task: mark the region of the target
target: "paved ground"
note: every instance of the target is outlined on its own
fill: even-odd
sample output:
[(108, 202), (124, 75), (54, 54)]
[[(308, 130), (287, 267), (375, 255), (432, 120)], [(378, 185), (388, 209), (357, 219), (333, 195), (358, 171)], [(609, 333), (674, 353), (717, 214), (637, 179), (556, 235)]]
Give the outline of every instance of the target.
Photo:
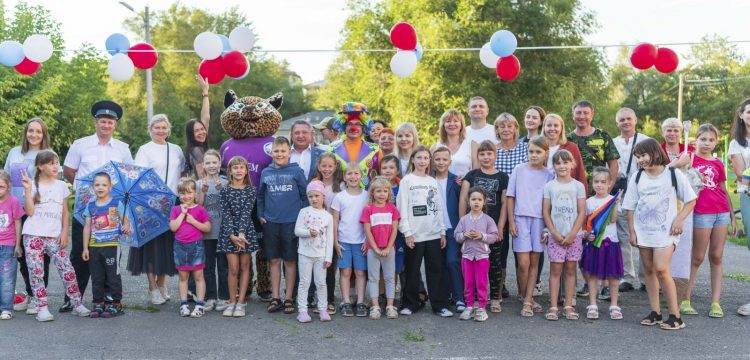
[[(639, 320), (648, 313), (646, 293), (637, 291), (626, 293), (621, 301), (625, 319), (617, 322), (607, 319), (547, 322), (540, 313), (531, 319), (519, 317), (520, 303), (512, 299), (505, 301), (502, 314), (492, 314), (486, 323), (460, 321), (456, 318), (442, 319), (426, 311), (396, 320), (373, 321), (366, 318), (343, 318), (337, 314), (331, 323), (297, 324), (294, 315), (268, 314), (256, 296), (249, 302), (247, 318), (223, 318), (214, 311), (201, 319), (179, 318), (177, 304), (173, 301), (159, 307), (159, 313), (150, 313), (143, 310), (129, 310), (124, 316), (113, 319), (78, 318), (53, 311), (57, 319), (49, 323), (37, 323), (33, 317), (18, 313), (13, 320), (0, 322), (0, 359), (59, 358), (79, 359), (100, 358), (226, 358), (301, 358), (399, 358), (410, 359), (433, 358), (509, 358), (530, 359), (545, 358), (578, 359), (612, 357), (623, 359), (663, 358), (708, 359), (727, 359), (750, 358), (750, 319), (736, 315), (737, 306), (750, 301), (750, 284), (726, 278), (723, 299), (726, 318), (711, 319), (704, 315), (686, 318), (688, 326), (685, 330), (672, 332), (640, 325)], [(728, 243), (725, 253), (726, 273), (750, 273), (750, 253), (746, 248)], [(146, 278), (123, 275), (126, 305), (147, 305)], [(710, 298), (707, 265), (701, 273), (694, 298), (694, 306), (705, 315)], [(63, 300), (60, 280), (53, 274), (49, 291), (52, 309), (57, 309)], [(172, 294), (177, 292), (176, 278), (170, 278), (169, 285)], [(604, 301), (599, 308), (606, 309), (609, 305)], [(546, 292), (539, 303), (547, 302)], [(578, 305), (578, 310), (583, 313), (585, 306)]]

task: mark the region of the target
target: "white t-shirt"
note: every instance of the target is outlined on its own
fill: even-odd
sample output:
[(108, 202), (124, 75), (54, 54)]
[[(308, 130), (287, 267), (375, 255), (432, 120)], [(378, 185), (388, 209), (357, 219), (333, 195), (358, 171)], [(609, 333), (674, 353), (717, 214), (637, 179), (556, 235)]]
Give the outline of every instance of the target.
[[(462, 177), (472, 169), (472, 140), (465, 138), (455, 153), (451, 153), (451, 164), (449, 168), (450, 172), (458, 176)], [(447, 147), (447, 146), (438, 141), (435, 147)]]
[[(60, 236), (62, 229), (63, 206), (67, 206), (67, 197), (71, 194), (66, 184), (60, 180), (56, 180), (52, 185), (39, 184), (40, 202), (34, 205), (34, 215), (28, 217), (23, 226), (22, 231), (22, 235), (27, 235), (56, 238)], [(38, 191), (32, 183), (32, 197)]]
[[(614, 196), (608, 195), (605, 197), (600, 199), (592, 196), (586, 200), (586, 212), (587, 216), (591, 214), (610, 200)], [(616, 227), (616, 223), (609, 222), (605, 228), (604, 235), (603, 239), (609, 238), (610, 242), (618, 243), (619, 241), (617, 235)], [(616, 217), (616, 214), (612, 214), (613, 217)]]
[(496, 136), (494, 126), (490, 124), (486, 124), (484, 127), (478, 130), (474, 129), (471, 125), (466, 127), (466, 138), (479, 144), (485, 140), (491, 140), (496, 146), (499, 142)]
[(560, 146), (561, 145), (554, 145), (556, 146), (551, 146), (549, 149), (547, 160), (547, 168), (554, 171), (553, 157), (555, 153), (559, 150)]
[(736, 154), (740, 154), (743, 160), (745, 165), (745, 169), (750, 168), (750, 138), (747, 138), (746, 141), (749, 146), (743, 147), (735, 140), (731, 140), (728, 149), (728, 154), (727, 152), (728, 158)]
[(623, 210), (634, 210), (634, 226), (637, 237), (637, 245), (649, 248), (662, 248), (677, 244), (680, 240), (679, 236), (670, 235), (671, 226), (677, 214), (677, 196), (684, 202), (688, 202), (697, 198), (686, 177), (681, 171), (675, 171), (677, 186), (677, 194), (671, 182), (670, 170), (666, 167), (662, 173), (656, 176), (650, 176), (644, 171), (641, 175), (640, 180), (636, 186), (636, 176), (632, 176), (629, 181), (628, 189), (622, 202)]
[(407, 159), (399, 159), (401, 175), (402, 179), (405, 175), (406, 176), (408, 168), (408, 164), (409, 160)]
[[(618, 160), (618, 177), (625, 177), (633, 145), (631, 136), (630, 140), (627, 144), (621, 135), (614, 138), (613, 142), (616, 147), (620, 157)], [(627, 177), (636, 172), (638, 169), (635, 158), (633, 158), (630, 171), (627, 175)], [(644, 134), (638, 133), (637, 134), (636, 144), (650, 138)]]
[[(180, 177), (185, 165), (185, 159), (182, 151), (178, 145), (170, 143), (164, 144), (157, 144), (152, 141), (141, 146), (138, 151), (135, 158), (135, 164), (141, 166), (153, 168), (155, 172), (167, 185), (176, 195)], [(169, 149), (169, 161), (167, 161), (167, 149)], [(167, 173), (167, 162), (169, 164), (168, 175)], [(169, 179), (164, 179), (166, 175)]]
[(368, 194), (365, 190), (358, 195), (352, 195), (343, 189), (340, 193), (336, 194), (330, 208), (339, 212), (338, 237), (338, 242), (353, 244), (361, 244), (365, 242), (365, 238), (363, 225), (359, 221), (363, 210), (367, 204)]
[(578, 199), (586, 199), (586, 194), (585, 189), (582, 183), (574, 179), (566, 183), (561, 183), (556, 179), (547, 183), (544, 188), (543, 198), (550, 200), (551, 207), (550, 216), (554, 226), (558, 233), (566, 237), (571, 231), (578, 216)]

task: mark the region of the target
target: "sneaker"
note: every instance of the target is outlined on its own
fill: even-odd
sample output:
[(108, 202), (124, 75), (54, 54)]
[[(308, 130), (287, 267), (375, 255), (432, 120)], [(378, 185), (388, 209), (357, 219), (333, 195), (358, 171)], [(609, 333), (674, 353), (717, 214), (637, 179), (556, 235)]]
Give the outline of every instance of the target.
[(13, 310), (16, 311), (25, 311), (28, 307), (32, 297), (30, 296), (25, 296), (23, 295), (24, 294), (16, 293), (14, 297), (14, 301)]
[(184, 304), (180, 306), (180, 309), (179, 313), (181, 317), (186, 317), (190, 316), (191, 312), (190, 313), (189, 305), (185, 304)]
[(235, 304), (227, 304), (226, 308), (223, 311), (222, 316), (227, 317), (232, 317), (235, 309)]
[(246, 315), (245, 306), (246, 308), (246, 303), (244, 304), (236, 304), (236, 305), (232, 314), (233, 317), (245, 317)]
[(227, 300), (223, 300), (221, 299), (215, 302), (214, 309), (217, 311), (223, 311), (228, 308), (229, 304), (230, 305)]
[(365, 317), (368, 315), (368, 311), (366, 305), (363, 303), (359, 303), (357, 304), (356, 305), (356, 316), (359, 317)]
[(353, 309), (352, 304), (348, 303), (343, 303), (340, 307), (342, 316), (349, 317), (350, 317), (354, 316), (354, 312)]
[(381, 317), (381, 310), (379, 306), (372, 306), (370, 309), (370, 319), (375, 320), (379, 320)]
[(319, 318), (321, 322), (327, 322), (332, 320), (330, 314), (326, 311), (323, 311), (319, 312)]
[(308, 323), (312, 321), (312, 320), (308, 312), (306, 311), (302, 311), (298, 313), (297, 320), (301, 323)]
[(386, 317), (389, 319), (397, 319), (399, 315), (398, 310), (395, 306), (387, 306), (386, 309)]
[(536, 283), (536, 284), (533, 291), (533, 297), (537, 297), (543, 295), (542, 287), (541, 283)]
[(159, 287), (158, 289), (162, 298), (163, 298), (165, 302), (170, 300), (171, 298), (168, 292), (166, 287)]
[(270, 302), (272, 299), (272, 293), (270, 292), (259, 293), (260, 301), (263, 302)]
[(196, 305), (192, 312), (190, 313), (190, 317), (193, 318), (198, 318), (202, 317), (205, 313), (205, 307), (200, 305)]
[(580, 290), (577, 291), (576, 294), (579, 297), (585, 297), (589, 295), (589, 289), (587, 284), (583, 284), (583, 285)]
[[(38, 310), (36, 306), (32, 298), (32, 300), (28, 305), (26, 309), (26, 314), (29, 315), (37, 315), (38, 311)], [(59, 312), (67, 312), (62, 310)]]
[(453, 312), (452, 312), (446, 308), (444, 308), (436, 312), (437, 315), (444, 318), (452, 317), (454, 316)]
[(629, 282), (623, 281), (619, 286), (619, 292), (622, 293), (634, 290), (634, 286)]
[(610, 291), (609, 287), (605, 286), (604, 286), (600, 292), (599, 296), (598, 294), (598, 299), (601, 300), (608, 300), (611, 298)]
[(5, 310), (0, 313), (0, 320), (9, 320), (13, 318), (13, 314), (11, 311)]
[(90, 318), (96, 318), (100, 317), (104, 313), (105, 309), (104, 310), (105, 304), (103, 303), (97, 303), (92, 310), (89, 315)]
[[(69, 312), (73, 310), (74, 307), (70, 301), (66, 301), (58, 310), (58, 312), (63, 313)], [(27, 313), (28, 315), (28, 312)]]
[(76, 305), (72, 312), (74, 316), (75, 315), (81, 317), (87, 317), (90, 315), (91, 311), (82, 304)]
[(124, 314), (124, 311), (122, 307), (121, 303), (111, 303), (113, 304), (108, 304), (105, 308), (105, 312), (109, 314), (109, 316), (114, 317)]
[(488, 315), (485, 309), (484, 308), (481, 308), (477, 309), (474, 316), (474, 320), (480, 322), (486, 321), (488, 319)]
[(205, 311), (207, 312), (213, 310), (216, 304), (216, 302), (214, 299), (210, 299), (206, 301), (204, 306), (203, 306)]
[(156, 305), (160, 305), (165, 303), (166, 301), (163, 297), (159, 289), (154, 289), (150, 291), (152, 304)]
[(400, 315), (412, 315), (412, 310), (406, 307), (404, 307), (399, 311)]
[(36, 320), (40, 322), (45, 322), (52, 321), (54, 320), (54, 316), (50, 313), (48, 307), (42, 307), (44, 308), (38, 309), (36, 316)]
[(472, 307), (466, 307), (459, 317), (460, 320), (470, 320), (472, 317), (474, 312)]
[(457, 301), (456, 304), (456, 311), (459, 312), (463, 312), (466, 308), (466, 304), (462, 301)]

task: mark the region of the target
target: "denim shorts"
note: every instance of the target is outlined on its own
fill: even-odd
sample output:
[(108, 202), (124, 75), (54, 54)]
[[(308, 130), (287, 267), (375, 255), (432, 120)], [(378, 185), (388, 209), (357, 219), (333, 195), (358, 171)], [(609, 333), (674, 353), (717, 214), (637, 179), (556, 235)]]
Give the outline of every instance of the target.
[(270, 260), (282, 258), (285, 261), (297, 261), (298, 257), (298, 239), (294, 233), (295, 223), (276, 223), (268, 222), (264, 224), (263, 237), (263, 249), (265, 258)]
[(352, 268), (355, 270), (362, 270), (366, 271), (368, 269), (367, 264), (367, 260), (366, 255), (363, 254), (361, 249), (363, 244), (356, 244), (346, 243), (340, 242), (339, 244), (342, 248), (342, 256), (337, 261), (337, 266), (340, 268)]
[(180, 271), (191, 271), (200, 270), (205, 267), (205, 255), (204, 244), (201, 240), (185, 243), (174, 240), (174, 260), (176, 269)]
[(693, 216), (693, 228), (706, 229), (712, 228), (716, 226), (729, 224), (731, 219), (729, 212), (722, 212), (724, 213), (712, 214), (699, 214), (695, 213)]

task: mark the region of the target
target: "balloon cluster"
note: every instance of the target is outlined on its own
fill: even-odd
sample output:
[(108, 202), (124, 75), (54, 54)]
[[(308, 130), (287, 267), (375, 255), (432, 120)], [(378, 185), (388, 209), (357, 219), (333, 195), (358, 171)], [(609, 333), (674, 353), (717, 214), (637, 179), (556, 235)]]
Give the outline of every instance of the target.
[(255, 42), (255, 37), (252, 31), (246, 27), (237, 27), (231, 31), (228, 37), (210, 32), (204, 32), (198, 35), (194, 41), (194, 48), (198, 56), (203, 59), (199, 66), (199, 74), (211, 84), (221, 83), (227, 75), (236, 80), (244, 79), (249, 73), (250, 69), (249, 63), (244, 53), (252, 50)]
[(671, 49), (664, 47), (656, 47), (655, 45), (648, 43), (641, 43), (634, 47), (629, 57), (632, 65), (639, 70), (646, 70), (652, 67), (655, 67), (657, 71), (664, 73), (670, 73), (676, 70), (679, 64), (679, 59), (677, 54)]
[(503, 80), (508, 81), (514, 80), (520, 74), (520, 63), (517, 57), (513, 54), (517, 47), (517, 38), (511, 31), (505, 30), (499, 30), (493, 34), (489, 42), (482, 46), (479, 53), (480, 60), (485, 67), (495, 69), (498, 77)]
[(7, 40), (0, 43), (0, 64), (13, 67), (19, 73), (25, 75), (30, 75), (36, 72), (40, 67), (41, 63), (47, 61), (53, 54), (54, 49), (51, 41), (46, 35), (36, 34), (28, 37), (22, 44), (17, 41)]
[(111, 78), (116, 81), (127, 81), (133, 76), (135, 68), (145, 70), (153, 68), (158, 63), (158, 54), (155, 48), (149, 43), (138, 43), (132, 46), (126, 36), (120, 33), (113, 33), (105, 40), (105, 48), (112, 56), (108, 64), (108, 72)]
[(393, 26), (390, 32), (390, 39), (392, 44), (398, 49), (396, 53), (392, 58), (390, 62), (390, 68), (395, 75), (401, 78), (406, 78), (416, 71), (417, 65), (423, 55), (423, 49), (421, 45), (418, 41), (416, 31), (409, 23), (403, 22), (399, 22)]

